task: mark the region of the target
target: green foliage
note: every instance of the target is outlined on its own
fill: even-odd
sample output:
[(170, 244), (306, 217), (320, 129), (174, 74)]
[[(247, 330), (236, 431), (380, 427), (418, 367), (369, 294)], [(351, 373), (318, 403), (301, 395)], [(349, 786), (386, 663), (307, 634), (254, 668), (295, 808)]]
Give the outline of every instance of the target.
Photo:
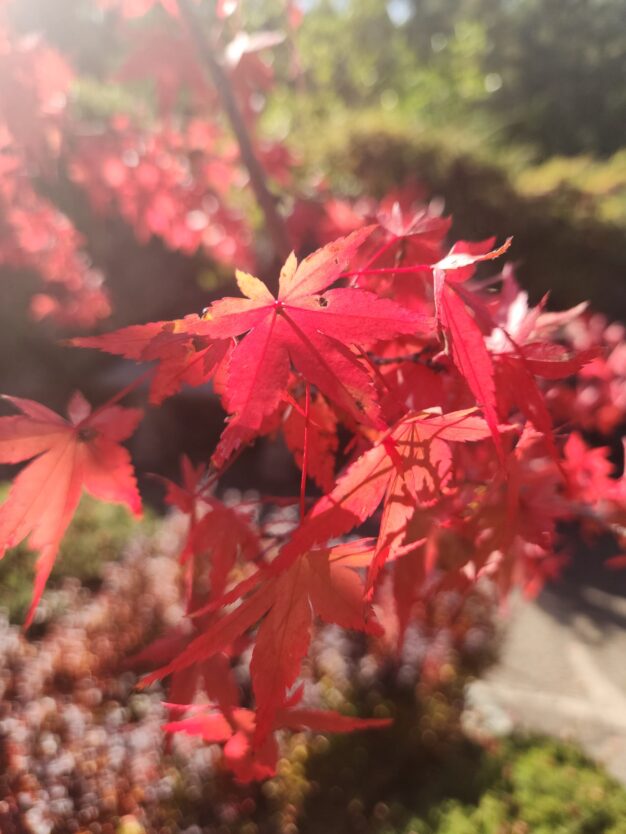
[(440, 126), (488, 120), (510, 140), (534, 143), (541, 155), (594, 153), (607, 156), (622, 147), (626, 118), (626, 0), (561, 0), (548, 5), (542, 0), (370, 0), (316, 0), (301, 29), (299, 43), (310, 91), (319, 94), (319, 106), (330, 112), (342, 103), (350, 108), (378, 106), (397, 107), (408, 117), (419, 111), (419, 118)]
[[(77, 578), (85, 586), (92, 588), (99, 586), (106, 563), (119, 558), (124, 547), (138, 526), (126, 509), (118, 505), (99, 502), (85, 494), (80, 504), (76, 515), (60, 548), (60, 554), (51, 575), (50, 587), (58, 586), (65, 577)], [(35, 556), (25, 545), (20, 545), (7, 553), (0, 563), (0, 607), (7, 609), (10, 621), (22, 623), (31, 599)], [(0, 501), (4, 500), (8, 488), (4, 485), (0, 491)]]
[(543, 0), (529, 0), (513, 3), (502, 0), (474, 0), (474, 14), (485, 20), (488, 40), (493, 45), (484, 63), (485, 70), (501, 74), (502, 84), (488, 104), (509, 127), (509, 136), (536, 142), (544, 155), (592, 152), (602, 156), (616, 151), (623, 144), (626, 115), (626, 4), (623, 0), (562, 0), (548, 4)]
[(534, 142), (543, 155), (592, 152), (602, 155), (613, 153), (623, 144), (626, 119), (626, 4), (625, 0), (565, 0), (549, 3), (541, 0), (406, 0), (411, 12), (404, 29), (408, 41), (415, 44), (418, 62), (429, 61), (429, 48), (440, 42), (446, 52), (459, 27), (470, 21), (482, 29), (485, 48), (477, 56), (487, 86), (492, 92), (483, 101), (485, 110), (495, 116), (506, 129), (510, 139)]
[(307, 125), (311, 118), (335, 118), (341, 111), (348, 120), (354, 111), (370, 110), (378, 113), (378, 119), (392, 117), (413, 125), (416, 121), (441, 127), (471, 123), (478, 128), (487, 126), (491, 132), (497, 128), (485, 111), (479, 111), (476, 106), (489, 97), (481, 64), (487, 46), (483, 24), (469, 19), (461, 21), (447, 40), (445, 49), (430, 50), (427, 59), (415, 48), (415, 44), (402, 27), (395, 25), (382, 0), (363, 0), (341, 3), (319, 0), (306, 15), (297, 36), (297, 52), (302, 74), (296, 89), (290, 84), (278, 89), (276, 96), (296, 123)]
[(142, 105), (147, 96), (142, 99), (131, 95), (128, 90), (120, 85), (99, 82), (95, 77), (84, 76), (75, 80), (73, 87), (73, 104), (79, 116), (84, 119), (102, 120), (113, 117), (116, 113), (123, 112), (135, 115), (141, 113)]

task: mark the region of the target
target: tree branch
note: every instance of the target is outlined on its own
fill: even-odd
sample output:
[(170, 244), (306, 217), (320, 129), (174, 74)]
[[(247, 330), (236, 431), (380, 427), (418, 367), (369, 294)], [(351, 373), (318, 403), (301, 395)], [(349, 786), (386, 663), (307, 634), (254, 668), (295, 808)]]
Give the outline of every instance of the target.
[(288, 257), (291, 247), (285, 223), (277, 210), (275, 199), (268, 187), (265, 174), (254, 151), (252, 141), (236, 100), (228, 77), (213, 53), (211, 46), (203, 34), (201, 22), (191, 0), (177, 0), (179, 11), (187, 27), (201, 64), (205, 73), (219, 95), (223, 107), (237, 140), (242, 160), (248, 171), (252, 188), (265, 219), (265, 223), (277, 256), (282, 262)]

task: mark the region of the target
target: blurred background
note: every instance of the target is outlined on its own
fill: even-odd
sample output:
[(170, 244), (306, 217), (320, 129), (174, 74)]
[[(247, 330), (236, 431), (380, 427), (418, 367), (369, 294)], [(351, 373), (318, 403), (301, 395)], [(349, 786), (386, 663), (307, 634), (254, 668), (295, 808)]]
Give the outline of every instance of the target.
[[(0, 605), (5, 609), (0, 650), (0, 830), (2, 834), (272, 832), (379, 832), (387, 834), (626, 833), (626, 750), (626, 582), (581, 545), (563, 579), (530, 604), (514, 599), (504, 627), (489, 598), (468, 599), (452, 625), (443, 599), (427, 614), (404, 673), (331, 629), (322, 635), (313, 655), (333, 707), (360, 704), (387, 709), (397, 718), (393, 730), (363, 739), (291, 739), (277, 777), (254, 789), (237, 787), (218, 769), (211, 749), (193, 743), (163, 753), (161, 692), (139, 693), (124, 660), (179, 617), (174, 558), (182, 535), (181, 519), (164, 513), (162, 491), (148, 473), (176, 476), (181, 453), (206, 461), (215, 445), (224, 418), (210, 389), (188, 389), (149, 413), (131, 448), (151, 510), (138, 530), (121, 510), (85, 500), (67, 539), (36, 627), (26, 636), (17, 628), (29, 601), (34, 557), (22, 549), (0, 565)], [(450, 240), (514, 236), (511, 259), (534, 304), (549, 290), (551, 307), (566, 308), (590, 299), (597, 333), (611, 333), (611, 417), (588, 426), (590, 438), (617, 449), (626, 422), (626, 364), (621, 323), (626, 319), (626, 0), (242, 0), (236, 25), (220, 31), (220, 56), (231, 68), (285, 217), (301, 254), (324, 242), (306, 236), (313, 223), (338, 236), (361, 204), (408, 185), (434, 211), (453, 217)], [(272, 261), (261, 219), (230, 159), (215, 102), (202, 91), (165, 3), (137, 2), (127, 20), (117, 0), (21, 0), (1, 3), (4, 29), (0, 51), (0, 120), (19, 113), (27, 178), (3, 190), (0, 201), (0, 390), (62, 408), (79, 385), (92, 401), (103, 400), (137, 376), (133, 364), (65, 347), (64, 338), (198, 312), (215, 298), (233, 290), (232, 264), (270, 274)], [(50, 289), (41, 281), (57, 249), (51, 224), (28, 232), (30, 260), (14, 257), (12, 211), (28, 188), (76, 229), (89, 298), (71, 316), (73, 290), (52, 276)], [(262, 443), (227, 474), (232, 499), (252, 484), (274, 494), (290, 494), (297, 472), (286, 456)], [(36, 121), (24, 93), (34, 79), (52, 88)], [(181, 130), (177, 125), (205, 107), (219, 127)], [(214, 10), (210, 2), (199, 5), (205, 22)], [(220, 219), (206, 230), (212, 210)]]

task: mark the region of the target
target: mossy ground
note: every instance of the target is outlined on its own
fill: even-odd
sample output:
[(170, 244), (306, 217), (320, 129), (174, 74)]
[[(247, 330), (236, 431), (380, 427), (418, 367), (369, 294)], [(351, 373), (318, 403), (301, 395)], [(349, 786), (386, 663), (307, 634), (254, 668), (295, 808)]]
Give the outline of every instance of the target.
[[(103, 569), (107, 562), (118, 559), (131, 536), (138, 526), (136, 521), (123, 506), (99, 502), (85, 494), (63, 541), (48, 584), (50, 588), (58, 587), (66, 577), (76, 578), (85, 587), (95, 590), (101, 582)], [(8, 551), (0, 563), (0, 608), (7, 610), (10, 622), (22, 623), (31, 600), (36, 557), (24, 544)], [(8, 487), (3, 484), (0, 488), (0, 503), (5, 499)], [(143, 524), (148, 526), (152, 523), (148, 518)]]
[(539, 736), (513, 736), (479, 745), (464, 733), (458, 720), (462, 706), (462, 690), (457, 685), (438, 692), (417, 694), (417, 698), (394, 696), (389, 705), (395, 724), (387, 730), (326, 739), (321, 737), (306, 745), (297, 738), (279, 768), (279, 775), (262, 787), (269, 804), (270, 828), (252, 817), (259, 833), (274, 830), (304, 834), (626, 834), (626, 789), (574, 744)]
[(505, 742), (496, 753), (485, 756), (480, 768), (485, 778), (483, 791), (470, 803), (457, 798), (448, 798), (414, 816), (401, 829), (387, 829), (386, 834), (464, 834), (624, 834), (626, 830), (626, 790), (618, 784), (600, 767), (585, 756), (576, 746), (547, 739), (524, 739), (514, 738)]
[[(363, 758), (370, 740), (362, 738), (355, 744), (352, 740), (333, 741), (321, 755), (314, 751), (302, 770), (305, 779), (311, 779), (313, 788), (292, 823), (300, 834), (435, 834), (626, 834), (626, 789), (583, 753), (577, 745), (542, 737), (514, 737), (494, 742), (488, 750), (459, 735), (430, 750), (421, 742), (413, 743), (413, 753), (407, 756), (407, 743), (390, 747), (376, 760), (369, 759), (369, 768), (351, 771), (346, 752), (350, 747)], [(355, 787), (352, 795), (344, 789), (349, 782)], [(331, 772), (339, 777), (336, 785), (328, 777)], [(295, 831), (283, 822), (280, 831)], [(269, 830), (260, 825), (256, 831)]]

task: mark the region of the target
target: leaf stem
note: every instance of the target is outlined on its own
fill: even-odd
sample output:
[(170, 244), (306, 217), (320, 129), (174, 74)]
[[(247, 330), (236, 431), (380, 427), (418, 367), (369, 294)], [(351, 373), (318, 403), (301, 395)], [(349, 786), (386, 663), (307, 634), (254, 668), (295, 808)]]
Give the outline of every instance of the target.
[(154, 373), (155, 367), (151, 367), (141, 374), (134, 380), (93, 411), (90, 413), (90, 418), (103, 411), (121, 400), (147, 380), (152, 374)]
[(352, 277), (356, 279), (351, 282), (351, 286), (357, 286), (357, 280), (360, 275), (364, 273), (384, 254), (397, 242), (397, 238), (392, 238), (384, 243), (369, 259), (363, 267), (357, 271), (350, 273), (345, 273), (340, 277)]
[(412, 266), (402, 267), (394, 267), (372, 268), (365, 267), (357, 270), (342, 273), (338, 278), (348, 278), (363, 275), (378, 275), (401, 274), (409, 274), (421, 271), (432, 270), (436, 268), (436, 264), (417, 264)]
[(308, 462), (308, 443), (310, 412), (310, 384), (307, 380), (305, 392), (305, 418), (303, 442), (303, 448), (302, 467), (300, 489), (300, 514), (301, 520), (304, 518), (306, 510), (305, 498), (306, 492), (306, 485)]

